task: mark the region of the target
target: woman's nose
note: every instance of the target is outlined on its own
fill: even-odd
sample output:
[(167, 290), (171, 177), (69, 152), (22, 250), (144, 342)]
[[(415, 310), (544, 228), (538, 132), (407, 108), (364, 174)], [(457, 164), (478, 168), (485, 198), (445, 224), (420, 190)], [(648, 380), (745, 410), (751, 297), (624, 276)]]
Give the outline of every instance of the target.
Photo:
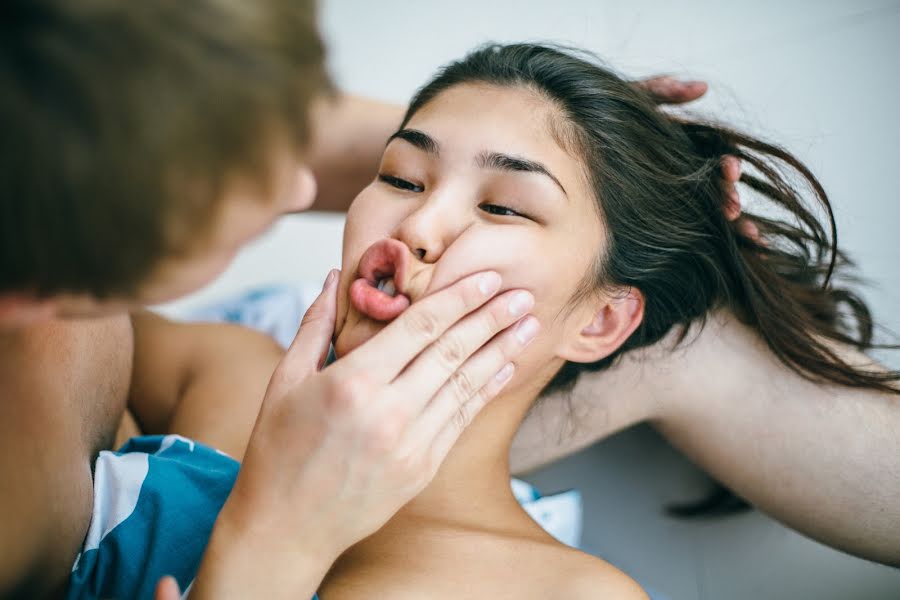
[(413, 253), (423, 262), (433, 263), (440, 259), (446, 249), (466, 227), (465, 217), (458, 202), (446, 201), (452, 199), (431, 197), (427, 200), (401, 222), (394, 236), (408, 246)]

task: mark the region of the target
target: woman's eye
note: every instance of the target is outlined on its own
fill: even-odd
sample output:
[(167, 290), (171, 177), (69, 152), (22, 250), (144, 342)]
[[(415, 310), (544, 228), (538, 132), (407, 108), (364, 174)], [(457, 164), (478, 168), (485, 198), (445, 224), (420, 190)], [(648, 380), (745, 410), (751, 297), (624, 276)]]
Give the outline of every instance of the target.
[(478, 208), (492, 215), (507, 216), (514, 216), (525, 217), (525, 215), (503, 206), (492, 204), (483, 204)]
[(379, 174), (379, 180), (395, 188), (407, 191), (416, 192), (421, 192), (425, 189), (421, 186), (400, 178), (391, 175)]

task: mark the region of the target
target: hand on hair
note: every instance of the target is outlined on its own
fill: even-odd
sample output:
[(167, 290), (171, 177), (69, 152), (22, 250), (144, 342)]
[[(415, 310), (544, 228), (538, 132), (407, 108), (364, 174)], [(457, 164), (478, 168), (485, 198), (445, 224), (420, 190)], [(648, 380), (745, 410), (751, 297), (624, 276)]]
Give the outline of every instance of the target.
[[(707, 92), (709, 86), (703, 81), (683, 81), (670, 76), (658, 76), (637, 81), (633, 84), (647, 92), (659, 104), (681, 104), (697, 100)], [(740, 234), (760, 244), (759, 230), (754, 222), (746, 218), (741, 219), (741, 202), (736, 187), (741, 175), (741, 162), (736, 156), (725, 156), (722, 161), (723, 189), (726, 200), (723, 210), (728, 221), (739, 221), (737, 227)]]
[(704, 81), (683, 81), (670, 76), (657, 76), (651, 78), (635, 81), (634, 85), (644, 90), (659, 104), (680, 104), (690, 102), (698, 99), (706, 93), (708, 86)]
[(726, 219), (736, 223), (738, 232), (745, 237), (757, 243), (765, 245), (760, 238), (760, 233), (756, 224), (747, 217), (741, 218), (741, 202), (736, 186), (741, 176), (741, 162), (736, 156), (728, 155), (722, 158), (723, 190), (726, 198), (723, 209)]

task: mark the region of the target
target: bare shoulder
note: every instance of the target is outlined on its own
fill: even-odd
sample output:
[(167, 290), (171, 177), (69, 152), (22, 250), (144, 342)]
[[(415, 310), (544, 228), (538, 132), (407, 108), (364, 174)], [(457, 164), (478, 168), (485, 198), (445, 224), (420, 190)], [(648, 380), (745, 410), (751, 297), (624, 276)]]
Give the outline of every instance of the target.
[(41, 597), (63, 590), (91, 519), (92, 500), (91, 457), (111, 443), (124, 405), (131, 356), (121, 348), (130, 338), (130, 329), (124, 319), (39, 324), (0, 344), (0, 491), (0, 596)]
[(577, 551), (572, 550), (566, 561), (568, 566), (563, 572), (559, 586), (560, 596), (574, 600), (593, 600), (600, 597), (604, 598), (630, 600), (648, 600), (648, 596), (640, 586), (629, 576), (609, 563), (599, 558)]

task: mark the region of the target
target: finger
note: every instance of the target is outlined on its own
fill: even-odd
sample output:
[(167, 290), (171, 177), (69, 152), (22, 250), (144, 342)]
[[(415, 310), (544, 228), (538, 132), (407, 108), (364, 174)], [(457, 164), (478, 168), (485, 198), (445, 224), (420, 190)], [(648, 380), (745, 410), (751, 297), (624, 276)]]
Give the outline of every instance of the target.
[(435, 438), (430, 451), (431, 463), (435, 469), (442, 464), (448, 454), (462, 433), (474, 420), (484, 407), (499, 394), (512, 378), (515, 372), (515, 366), (510, 362), (507, 367), (499, 373), (477, 394), (461, 407), (458, 413), (458, 417), (450, 420)]
[(497, 348), (500, 341), (500, 350), (507, 350), (506, 360), (497, 363), (491, 373), (478, 380), (472, 379), (472, 371), (459, 371), (460, 367), (499, 333), (520, 319), (533, 307), (534, 299), (530, 293), (522, 290), (505, 293), (493, 300), (485, 307), (462, 320), (451, 328), (419, 356), (395, 382), (401, 397), (413, 415), (418, 414), (438, 391), (449, 387), (459, 395), (457, 403), (466, 401), (480, 389), (489, 376), (521, 351), (521, 345), (509, 344), (510, 335), (503, 335), (492, 347)]
[(729, 183), (734, 184), (740, 180), (742, 168), (741, 162), (738, 157), (731, 155), (722, 156), (721, 162), (722, 174), (725, 181)]
[(326, 360), (334, 330), (337, 309), (336, 302), (337, 286), (339, 271), (333, 269), (327, 277), (322, 291), (304, 315), (299, 330), (285, 356), (275, 371), (281, 378), (293, 380), (304, 378), (319, 369)]
[(159, 580), (155, 590), (154, 600), (180, 600), (180, 589), (176, 580), (170, 576), (166, 576)]
[(537, 318), (529, 315), (518, 322), (516, 326), (505, 331), (467, 360), (424, 408), (409, 430), (411, 448), (427, 447), (451, 422), (456, 422), (461, 430), (474, 418), (474, 411), (480, 410), (478, 401), (471, 403), (473, 398), (480, 396), (486, 401), (507, 382), (513, 368), (513, 362), (536, 336), (540, 329)]
[(766, 242), (761, 237), (759, 228), (753, 220), (748, 218), (744, 218), (738, 224), (738, 230), (741, 235), (762, 246), (767, 246)]
[(338, 362), (343, 368), (365, 370), (383, 382), (393, 381), (407, 366), (411, 361), (436, 340), (452, 325), (482, 305), (498, 293), (502, 278), (495, 272), (489, 271), (467, 277), (422, 299), (411, 306), (379, 333)]
[(742, 209), (738, 192), (733, 185), (729, 185), (729, 187), (723, 191), (725, 195), (725, 201), (723, 207), (724, 215), (728, 221), (734, 221), (740, 217), (741, 211)]
[(689, 102), (697, 99), (704, 95), (708, 89), (707, 83), (700, 81), (682, 81), (670, 76), (659, 76), (635, 82), (637, 86), (645, 90), (658, 104), (679, 104)]
[(741, 206), (740, 197), (735, 184), (740, 180), (741, 172), (741, 162), (736, 156), (726, 155), (721, 160), (722, 182), (722, 191), (725, 196), (725, 200), (723, 208), (724, 215), (728, 221), (734, 221), (740, 216), (742, 208)]

